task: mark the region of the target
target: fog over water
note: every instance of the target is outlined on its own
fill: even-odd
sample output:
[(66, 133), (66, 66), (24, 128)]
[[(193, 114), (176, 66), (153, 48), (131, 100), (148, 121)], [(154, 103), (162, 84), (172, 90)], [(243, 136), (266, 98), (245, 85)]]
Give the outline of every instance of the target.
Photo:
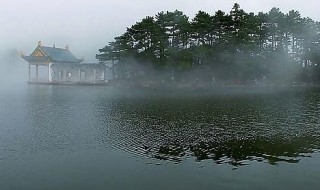
[(54, 44), (58, 47), (65, 47), (65, 44), (69, 44), (75, 55), (80, 58), (84, 57), (87, 62), (95, 61), (95, 54), (98, 53), (98, 49), (104, 46), (115, 37), (123, 33), (125, 29), (148, 15), (152, 16), (161, 11), (173, 11), (177, 9), (182, 11), (191, 18), (200, 10), (206, 11), (211, 14), (220, 9), (225, 12), (229, 12), (235, 2), (239, 3), (244, 10), (257, 13), (261, 11), (268, 12), (273, 7), (279, 7), (281, 11), (287, 12), (293, 9), (299, 10), (302, 15), (316, 20), (320, 20), (317, 7), (319, 6), (318, 0), (308, 0), (307, 2), (299, 0), (290, 1), (282, 0), (261, 1), (237, 0), (239, 1), (227, 0), (220, 0), (216, 1), (204, 0), (200, 2), (191, 0), (189, 1), (179, 0), (171, 1), (167, 0), (161, 1), (151, 0), (153, 1), (138, 0), (134, 1), (126, 0), (115, 1), (115, 0), (106, 1), (94, 0), (49, 0), (44, 2), (41, 0), (9, 0), (11, 1), (1, 0), (0, 3), (0, 39), (1, 43), (0, 52), (5, 52), (13, 49), (19, 52), (21, 51), (27, 54), (32, 52), (40, 39), (44, 45), (52, 46)]
[[(235, 2), (231, 0), (204, 1), (168, 0), (112, 0), (108, 1), (96, 0), (0, 0), (0, 186), (0, 190), (75, 189), (188, 189), (192, 190), (213, 189), (305, 189), (318, 190), (320, 186), (320, 91), (318, 87), (291, 85), (246, 85), (213, 85), (209, 75), (209, 86), (188, 88), (179, 88), (169, 85), (164, 88), (121, 86), (31, 85), (26, 84), (28, 77), (28, 63), (21, 58), (21, 52), (29, 56), (41, 39), (43, 46), (54, 46), (63, 48), (68, 44), (72, 53), (78, 58), (84, 58), (85, 62), (97, 62), (94, 55), (116, 36), (121, 35), (129, 27), (148, 15), (153, 16), (161, 11), (181, 10), (192, 19), (200, 9), (213, 15), (218, 9), (229, 12)], [(273, 7), (278, 7), (285, 13), (292, 9), (300, 11), (301, 15), (320, 21), (318, 0), (302, 1), (273, 0), (263, 1), (239, 0), (242, 9), (248, 12), (267, 12)], [(158, 71), (151, 67), (144, 67), (132, 60), (132, 65), (151, 74)], [(201, 67), (193, 72), (199, 75), (210, 74), (208, 67)], [(166, 73), (160, 73), (171, 83), (171, 69)], [(197, 82), (196, 77), (186, 71), (185, 76)], [(281, 63), (288, 60), (279, 58)]]
[(319, 131), (319, 89), (298, 89), (280, 90), (266, 93), (229, 89), (232, 93), (225, 91), (200, 95), (191, 91), (174, 94), (169, 91), (115, 89), (110, 87), (76, 86), (19, 85), (19, 88), (8, 88), (0, 93), (0, 183), (2, 189), (119, 189), (176, 189), (177, 187), (185, 189), (209, 189), (213, 187), (225, 189), (238, 189), (240, 185), (245, 189), (290, 189), (307, 187), (313, 190), (319, 189), (319, 150), (320, 146)]

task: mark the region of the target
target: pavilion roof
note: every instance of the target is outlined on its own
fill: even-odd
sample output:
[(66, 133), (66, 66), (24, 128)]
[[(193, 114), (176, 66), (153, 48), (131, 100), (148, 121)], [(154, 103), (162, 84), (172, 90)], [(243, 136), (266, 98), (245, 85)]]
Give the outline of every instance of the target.
[(37, 47), (30, 56), (22, 56), (26, 61), (31, 62), (38, 62), (47, 61), (59, 63), (79, 63), (83, 61), (82, 59), (78, 59), (72, 54), (68, 48), (64, 49), (62, 48), (50, 47), (39, 45)]

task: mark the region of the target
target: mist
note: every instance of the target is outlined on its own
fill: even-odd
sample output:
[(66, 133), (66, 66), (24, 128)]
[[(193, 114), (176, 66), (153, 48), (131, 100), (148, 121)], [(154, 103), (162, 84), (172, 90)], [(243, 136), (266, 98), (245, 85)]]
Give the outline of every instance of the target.
[(0, 84), (3, 85), (11, 85), (22, 84), (26, 84), (27, 76), (27, 64), (22, 61), (18, 49), (11, 49), (7, 48), (9, 49), (3, 49), (0, 53)]
[(304, 86), (319, 84), (319, 43), (320, 26), (318, 22), (302, 15), (296, 10), (284, 12), (278, 8), (273, 8), (267, 12), (249, 13), (238, 4), (234, 4), (229, 13), (218, 10), (213, 14), (208, 13), (201, 10), (193, 17), (187, 16), (184, 12), (179, 10), (163, 12), (147, 16), (126, 29), (124, 33), (116, 37), (99, 50), (97, 57), (101, 63), (113, 62), (114, 83), (122, 85), (141, 86), (151, 86), (194, 87), (200, 87), (211, 88), (217, 86), (269, 86)]
[(134, 190), (213, 189), (254, 189), (319, 189), (320, 145), (320, 29), (319, 0), (264, 0), (237, 0), (238, 4), (233, 0), (81, 0), (0, 0), (0, 186), (0, 190), (31, 189), (130, 189)]
[[(20, 0), (14, 0), (10, 1), (1, 1), (0, 12), (0, 23), (2, 27), (0, 31), (1, 51), (2, 52), (12, 49), (28, 54), (35, 48), (37, 42), (41, 41), (46, 45), (51, 46), (54, 44), (58, 47), (64, 47), (67, 43), (75, 55), (80, 58), (84, 58), (88, 62), (92, 62), (96, 61), (95, 56), (100, 48), (112, 40), (115, 36), (119, 36), (127, 27), (140, 20), (147, 15), (153, 15), (161, 11), (173, 11), (177, 9), (182, 11), (191, 18), (200, 10), (202, 10), (212, 14), (217, 10), (228, 12), (234, 3), (234, 1), (213, 1), (205, 0), (200, 3), (194, 3), (194, 1), (187, 1), (180, 0), (172, 2), (167, 0), (163, 1), (149, 1), (139, 0), (134, 2), (125, 0), (117, 1), (104, 1), (96, 0), (92, 1), (80, 0), (70, 0), (67, 2), (61, 0), (44, 2), (37, 0), (26, 1)], [(297, 0), (291, 2), (274, 0), (262, 3), (255, 1), (239, 0), (238, 2), (245, 11), (257, 13), (261, 11), (265, 12), (269, 11), (272, 7), (279, 7), (283, 12), (287, 12), (293, 9), (298, 9), (303, 16), (307, 16), (316, 20), (320, 20), (317, 8), (318, 1), (312, 0), (307, 3)]]

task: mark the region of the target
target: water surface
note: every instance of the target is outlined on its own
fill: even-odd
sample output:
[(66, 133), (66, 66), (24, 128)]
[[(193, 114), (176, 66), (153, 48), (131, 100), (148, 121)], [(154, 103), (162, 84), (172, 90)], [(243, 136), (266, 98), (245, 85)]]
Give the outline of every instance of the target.
[(200, 90), (183, 90), (178, 92), (174, 90), (134, 89), (115, 89), (110, 87), (13, 85), (15, 86), (2, 86), (0, 93), (0, 189), (259, 189), (319, 189), (320, 167), (320, 117), (320, 90), (309, 88), (248, 89), (244, 88), (235, 88)]

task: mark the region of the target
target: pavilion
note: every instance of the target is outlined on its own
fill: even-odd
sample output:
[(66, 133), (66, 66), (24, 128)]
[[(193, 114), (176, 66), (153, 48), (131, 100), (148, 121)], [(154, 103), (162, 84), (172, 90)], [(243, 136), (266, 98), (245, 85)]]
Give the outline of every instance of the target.
[[(106, 65), (99, 63), (82, 63), (84, 59), (78, 59), (70, 52), (68, 44), (65, 48), (56, 48), (55, 46), (51, 47), (43, 46), (39, 40), (38, 45), (35, 49), (29, 56), (21, 55), (22, 58), (27, 61), (29, 65), (28, 74), (28, 83), (66, 84), (71, 84), (88, 83), (86, 84), (105, 83), (105, 75)], [(47, 67), (47, 72), (45, 81), (39, 79), (39, 67)], [(31, 77), (31, 70), (32, 66), (35, 66), (35, 77)]]

